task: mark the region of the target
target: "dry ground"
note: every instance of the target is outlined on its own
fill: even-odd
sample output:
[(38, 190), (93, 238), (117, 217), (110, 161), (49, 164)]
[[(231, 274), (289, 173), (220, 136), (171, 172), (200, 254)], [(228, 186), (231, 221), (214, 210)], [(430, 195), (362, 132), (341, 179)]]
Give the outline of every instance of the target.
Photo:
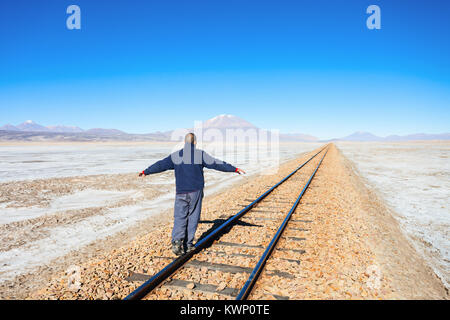
[[(301, 247), (306, 251), (298, 263), (284, 266), (297, 274), (295, 280), (277, 281), (264, 275), (250, 298), (271, 298), (268, 293), (287, 295), (294, 299), (448, 299), (448, 293), (440, 281), (403, 235), (389, 208), (369, 189), (350, 162), (345, 159), (333, 144), (317, 175), (297, 211), (307, 213), (312, 222), (309, 231), (296, 233), (288, 228), (286, 232), (307, 238)], [(167, 211), (153, 226), (151, 232), (109, 252), (105, 252), (95, 259), (85, 261), (81, 266), (81, 288), (73, 292), (67, 286), (70, 276), (60, 272), (46, 285), (29, 296), (34, 299), (106, 299), (123, 298), (140, 284), (124, 281), (131, 271), (150, 274), (157, 272), (167, 261), (158, 257), (172, 255), (170, 251), (170, 235), (172, 223), (171, 212)], [(213, 220), (223, 215), (230, 215), (236, 207), (243, 203), (242, 199), (254, 199), (288, 173), (305, 159), (306, 155), (282, 166), (277, 174), (247, 179), (242, 183), (216, 195), (205, 197), (202, 218)], [(278, 264), (276, 255), (267, 263), (266, 270), (283, 267)], [(220, 293), (214, 294), (209, 298), (221, 298)], [(184, 297), (191, 291), (185, 288)], [(280, 246), (288, 245), (281, 240)], [(193, 292), (191, 298), (199, 297)]]

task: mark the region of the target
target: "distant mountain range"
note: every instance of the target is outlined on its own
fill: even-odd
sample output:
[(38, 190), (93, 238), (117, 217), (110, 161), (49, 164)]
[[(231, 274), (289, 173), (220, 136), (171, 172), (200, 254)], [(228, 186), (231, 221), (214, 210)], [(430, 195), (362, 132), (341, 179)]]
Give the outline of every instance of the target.
[(115, 129), (93, 128), (94, 129), (84, 130), (75, 126), (65, 126), (61, 125), (49, 126), (43, 126), (31, 120), (28, 120), (16, 126), (9, 124), (0, 127), (0, 141), (78, 141), (82, 142), (95, 141), (164, 141), (168, 140), (167, 135), (159, 132), (151, 134), (131, 134)]
[(402, 136), (396, 135), (392, 135), (385, 137), (381, 137), (371, 134), (373, 133), (359, 131), (347, 136), (342, 138), (327, 140), (328, 141), (358, 141), (362, 142), (367, 141), (367, 142), (372, 141), (388, 142), (403, 141), (412, 141), (433, 140), (450, 140), (450, 133), (436, 134), (427, 134), (421, 133)]
[(115, 129), (105, 129), (97, 128), (86, 130), (80, 128), (75, 126), (65, 126), (61, 125), (49, 126), (43, 126), (31, 120), (28, 120), (16, 126), (9, 124), (0, 127), (0, 130), (9, 131), (34, 132), (64, 133), (83, 133), (103, 135), (111, 135), (126, 134), (125, 132)]
[[(169, 141), (173, 131), (148, 133), (149, 134), (131, 134), (115, 129), (110, 129), (96, 128), (85, 130), (75, 126), (66, 126), (60, 125), (48, 126), (44, 126), (29, 120), (28, 120), (16, 126), (9, 124), (0, 127), (0, 141)], [(339, 141), (401, 141), (424, 140), (450, 140), (450, 133), (436, 134), (415, 134), (403, 136), (393, 135), (386, 137), (379, 137), (368, 132), (356, 132), (348, 136), (340, 138), (323, 141), (320, 142)], [(233, 115), (222, 114), (208, 120), (204, 121), (202, 125), (204, 129), (214, 128), (224, 132), (228, 129), (259, 129), (251, 123), (243, 119)], [(299, 133), (284, 134), (280, 133), (280, 141), (287, 141), (319, 142), (319, 139), (310, 135)]]
[[(45, 126), (38, 124), (30, 120), (28, 120), (23, 123), (16, 126), (9, 124), (0, 127), (0, 140), (7, 141), (112, 141), (169, 141), (173, 131), (161, 132), (157, 132), (146, 134), (131, 134), (115, 129), (107, 129), (97, 128), (86, 130), (73, 126), (64, 126), (60, 125), (52, 126)], [(217, 129), (225, 133), (226, 129), (259, 129), (249, 122), (243, 119), (233, 115), (223, 114), (202, 122), (203, 129)], [(280, 134), (280, 140), (295, 141), (318, 141), (317, 137), (298, 133), (296, 134)]]

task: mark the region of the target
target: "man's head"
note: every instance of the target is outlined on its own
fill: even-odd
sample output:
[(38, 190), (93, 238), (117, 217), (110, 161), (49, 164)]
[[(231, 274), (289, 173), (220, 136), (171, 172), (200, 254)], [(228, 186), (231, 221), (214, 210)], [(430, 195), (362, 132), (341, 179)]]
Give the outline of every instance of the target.
[(189, 134), (186, 134), (185, 139), (185, 143), (194, 144), (195, 146), (196, 142), (196, 138), (195, 134), (191, 133), (187, 133)]

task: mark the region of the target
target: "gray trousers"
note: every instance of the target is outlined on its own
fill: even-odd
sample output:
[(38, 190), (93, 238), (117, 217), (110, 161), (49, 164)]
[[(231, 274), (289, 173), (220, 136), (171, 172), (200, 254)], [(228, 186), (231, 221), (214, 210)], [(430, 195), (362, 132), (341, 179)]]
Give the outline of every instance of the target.
[(180, 194), (176, 194), (174, 209), (174, 225), (172, 233), (172, 241), (181, 240), (187, 245), (192, 245), (197, 227), (200, 218), (203, 194), (203, 190), (199, 190), (193, 192)]

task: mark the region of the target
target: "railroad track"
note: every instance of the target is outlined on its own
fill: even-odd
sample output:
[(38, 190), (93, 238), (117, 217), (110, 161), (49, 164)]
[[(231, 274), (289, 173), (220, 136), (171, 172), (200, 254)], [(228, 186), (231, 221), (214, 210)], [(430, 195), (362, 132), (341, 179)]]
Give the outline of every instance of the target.
[[(295, 231), (307, 231), (309, 220), (293, 218), (302, 197), (310, 185), (328, 151), (328, 146), (325, 146), (276, 184), (235, 214), (213, 229), (196, 243), (194, 250), (179, 257), (169, 263), (153, 276), (142, 274), (134, 273), (129, 276), (129, 281), (143, 281), (143, 284), (125, 298), (127, 300), (149, 299), (162, 296), (168, 298), (177, 290), (189, 289), (206, 295), (215, 293), (227, 298), (234, 298), (238, 300), (247, 299), (259, 277), (267, 261), (274, 250), (285, 251), (287, 256), (284, 260), (292, 262), (298, 262), (305, 251), (297, 248), (277, 248), (276, 246), (288, 224)], [(296, 276), (282, 270), (271, 270), (267, 274), (290, 280)], [(300, 247), (304, 237), (288, 236), (290, 241), (298, 242)], [(286, 299), (290, 297), (273, 294), (276, 299)], [(159, 257), (169, 261), (173, 259), (169, 257)]]

